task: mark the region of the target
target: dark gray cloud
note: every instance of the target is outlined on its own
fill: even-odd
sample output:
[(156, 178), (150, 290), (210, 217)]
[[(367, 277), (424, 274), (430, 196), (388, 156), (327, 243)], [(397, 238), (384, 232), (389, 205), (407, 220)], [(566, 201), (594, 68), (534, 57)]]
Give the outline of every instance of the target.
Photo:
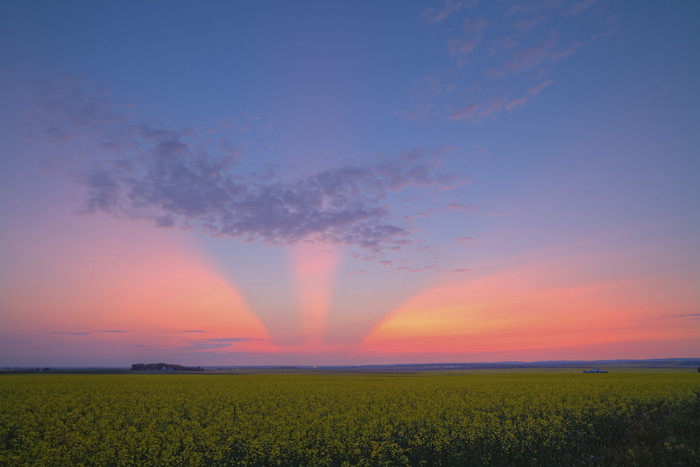
[(391, 211), (390, 195), (405, 189), (441, 189), (458, 186), (467, 181), (461, 177), (442, 173), (440, 167), (451, 147), (436, 151), (409, 151), (393, 155), (377, 156), (370, 162), (339, 166), (303, 176), (292, 177), (272, 171), (260, 173), (245, 170), (238, 151), (229, 139), (217, 138), (210, 144), (192, 128), (173, 129), (155, 125), (128, 106), (115, 103), (107, 94), (70, 78), (58, 83), (48, 83), (39, 95), (37, 117), (45, 136), (62, 145), (69, 154), (66, 165), (75, 179), (84, 189), (83, 210), (88, 213), (102, 212), (121, 217), (150, 218), (160, 228), (176, 227), (199, 230), (215, 236), (227, 236), (248, 241), (256, 240), (276, 244), (286, 244), (311, 239), (377, 250), (399, 250), (411, 243), (411, 224)]

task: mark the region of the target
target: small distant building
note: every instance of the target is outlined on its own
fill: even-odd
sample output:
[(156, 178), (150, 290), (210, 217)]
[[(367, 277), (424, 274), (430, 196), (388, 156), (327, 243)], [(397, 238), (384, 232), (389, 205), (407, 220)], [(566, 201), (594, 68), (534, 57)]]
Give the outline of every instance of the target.
[(606, 370), (602, 370), (598, 368), (594, 369), (583, 370), (583, 373), (608, 373), (608, 371)]

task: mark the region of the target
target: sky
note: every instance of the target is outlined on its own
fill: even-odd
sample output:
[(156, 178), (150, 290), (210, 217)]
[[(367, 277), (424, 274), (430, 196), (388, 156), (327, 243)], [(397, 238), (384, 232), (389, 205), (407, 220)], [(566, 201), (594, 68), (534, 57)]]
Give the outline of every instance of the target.
[(468, 1), (60, 2), (30, 0), (1, 2), (0, 21), (0, 366), (126, 366), (140, 361), (202, 365), (322, 365), (700, 357), (700, 38), (698, 1), (547, 0), (530, 2)]

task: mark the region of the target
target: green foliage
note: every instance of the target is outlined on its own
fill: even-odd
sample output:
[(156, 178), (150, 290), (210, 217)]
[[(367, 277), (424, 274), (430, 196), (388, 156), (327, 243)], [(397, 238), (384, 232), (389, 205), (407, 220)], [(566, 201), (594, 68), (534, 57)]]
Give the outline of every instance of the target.
[(638, 465), (698, 464), (700, 457), (700, 405), (698, 377), (695, 373), (611, 374), (601, 378), (575, 373), (522, 373), (516, 374), (328, 375), (9, 375), (0, 376), (0, 465), (432, 465), (607, 465), (611, 464)]

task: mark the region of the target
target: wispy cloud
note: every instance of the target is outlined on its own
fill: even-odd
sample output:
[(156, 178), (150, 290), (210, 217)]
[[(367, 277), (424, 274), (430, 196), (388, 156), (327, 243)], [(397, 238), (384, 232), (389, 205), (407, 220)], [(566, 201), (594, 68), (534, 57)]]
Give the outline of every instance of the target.
[(556, 43), (555, 39), (551, 39), (544, 43), (536, 46), (515, 51), (506, 62), (497, 67), (491, 68), (486, 71), (485, 76), (490, 77), (502, 77), (511, 74), (516, 74), (535, 67), (539, 65), (549, 58)]
[(549, 55), (549, 60), (555, 62), (567, 58), (573, 54), (573, 53), (584, 45), (583, 42), (575, 42), (570, 46), (564, 49), (554, 51)]
[(650, 319), (700, 319), (700, 313), (690, 313), (688, 314), (675, 314), (665, 315), (657, 317)]
[(462, 29), (468, 33), (462, 36), (453, 38), (448, 41), (448, 50), (451, 56), (456, 57), (458, 66), (463, 66), (469, 64), (466, 56), (474, 51), (482, 41), (484, 37), (483, 33), (487, 27), (487, 23), (484, 19), (467, 17), (462, 24)]
[(456, 57), (459, 57), (468, 54), (474, 50), (482, 38), (479, 36), (469, 38), (467, 37), (462, 37), (451, 39), (448, 43), (448, 49), (450, 54)]
[(206, 350), (212, 350), (226, 348), (238, 343), (259, 340), (258, 338), (244, 337), (227, 337), (223, 338), (199, 339), (191, 340), (189, 346), (182, 348), (181, 350), (193, 351)]
[(9, 338), (0, 338), (0, 344), (17, 344), (30, 343), (31, 341), (27, 339)]
[[(507, 8), (495, 7), (494, 1), (467, 5), (459, 2), (445, 2), (426, 10), (423, 15), (429, 22), (442, 29), (448, 54), (453, 60), (453, 66), (448, 70), (441, 70), (442, 81), (451, 83), (454, 91), (449, 95), (433, 92), (434, 84), (415, 82), (413, 86), (413, 108), (398, 113), (406, 118), (428, 122), (436, 118), (473, 123), (479, 123), (504, 111), (520, 107), (534, 96), (528, 95), (514, 98), (512, 95), (524, 78), (542, 80), (554, 69), (557, 63), (572, 56), (594, 38), (611, 36), (600, 32), (602, 28), (609, 29), (606, 19), (615, 17), (602, 14), (606, 7), (605, 3), (598, 4), (593, 0), (585, 0), (571, 3), (555, 1), (518, 3)], [(585, 24), (572, 25), (585, 14), (587, 20)]]
[(80, 336), (89, 335), (93, 333), (94, 332), (88, 331), (72, 331), (74, 332), (68, 331), (52, 331), (49, 333), (57, 335), (65, 335)]
[(513, 26), (518, 30), (521, 31), (527, 31), (533, 28), (538, 24), (535, 20), (520, 20), (515, 22)]
[(578, 15), (583, 13), (587, 10), (594, 4), (595, 4), (597, 0), (583, 0), (575, 3), (570, 6), (567, 13), (574, 15)]
[(422, 267), (406, 266), (398, 266), (396, 269), (399, 271), (415, 273), (421, 272), (425, 272), (437, 269), (438, 266), (434, 264), (430, 264)]
[(51, 334), (60, 335), (65, 335), (82, 336), (100, 333), (108, 333), (117, 334), (128, 333), (131, 331), (123, 330), (99, 330), (95, 331), (50, 331)]
[(471, 103), (460, 109), (454, 112), (450, 116), (450, 120), (453, 121), (461, 120), (467, 118), (471, 120), (475, 121), (479, 115), (479, 110), (481, 107), (481, 105), (477, 103)]
[(404, 189), (441, 189), (457, 187), (467, 181), (461, 176), (442, 172), (440, 168), (446, 158), (446, 150), (429, 151), (415, 150), (377, 157), (371, 162), (339, 166), (300, 177), (293, 177), (272, 170), (262, 173), (247, 171), (241, 165), (239, 150), (227, 139), (219, 139), (214, 146), (207, 146), (192, 128), (171, 129), (136, 119), (103, 93), (86, 91), (79, 83), (67, 82), (45, 88), (39, 99), (38, 119), (51, 139), (57, 142), (78, 141), (83, 148), (93, 142), (94, 153), (69, 161), (74, 178), (84, 189), (83, 211), (87, 213), (102, 212), (121, 217), (151, 219), (157, 227), (193, 228), (215, 236), (227, 236), (247, 241), (256, 240), (274, 244), (287, 244), (310, 239), (377, 250), (402, 248), (411, 244), (411, 227), (393, 214), (388, 197)]
[(453, 202), (448, 204), (448, 208), (464, 212), (473, 212), (477, 209), (475, 205), (471, 204), (466, 204)]
[(557, 47), (557, 41), (556, 37), (551, 37), (545, 42), (539, 45), (523, 49), (514, 50), (508, 59), (504, 62), (494, 67), (488, 68), (484, 75), (486, 78), (502, 78), (508, 75), (514, 75), (528, 70), (535, 69), (539, 66), (554, 63), (569, 57), (580, 48), (584, 46), (584, 41), (577, 41), (565, 48), (561, 49)]
[(511, 110), (517, 107), (521, 107), (529, 100), (535, 97), (546, 87), (552, 84), (553, 82), (552, 80), (548, 80), (533, 87), (527, 91), (526, 95), (520, 98), (514, 100), (508, 103), (505, 107), (506, 110)]
[[(516, 99), (509, 100), (502, 98), (491, 99), (486, 104), (472, 103), (452, 114), (448, 120), (455, 121), (466, 119), (473, 122), (480, 122), (487, 118), (492, 117), (503, 111), (511, 111), (525, 105), (525, 103), (537, 96), (544, 88), (552, 84), (553, 80), (548, 80), (527, 90), (526, 94)], [(455, 208), (451, 203), (448, 207)]]
[(255, 339), (248, 337), (229, 337), (225, 338), (216, 338), (206, 339), (207, 342), (222, 343), (227, 343), (244, 342), (249, 341)]
[(452, 15), (458, 12), (470, 4), (470, 2), (451, 0), (445, 0), (440, 7), (435, 7), (432, 6), (423, 11), (422, 15), (429, 23), (437, 23), (442, 22)]
[(472, 33), (479, 33), (483, 31), (487, 28), (487, 22), (484, 18), (480, 18), (466, 17), (462, 24), (462, 28), (467, 32)]

